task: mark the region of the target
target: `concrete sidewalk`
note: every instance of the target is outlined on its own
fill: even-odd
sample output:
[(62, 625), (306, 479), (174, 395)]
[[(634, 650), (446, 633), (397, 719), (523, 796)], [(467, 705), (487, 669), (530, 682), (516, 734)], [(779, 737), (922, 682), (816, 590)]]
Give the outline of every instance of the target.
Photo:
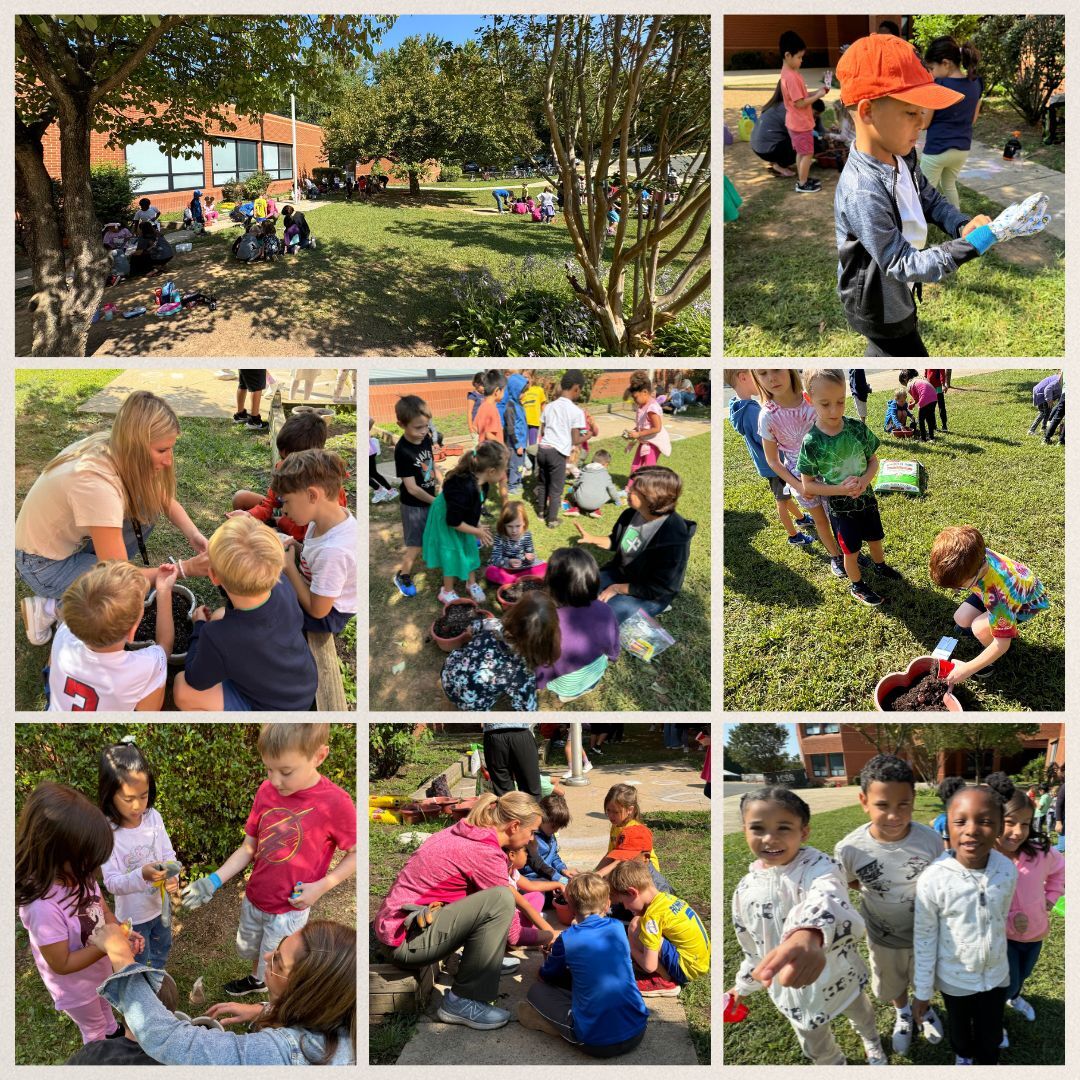
[[(858, 799), (859, 787), (854, 785), (800, 790), (796, 793), (810, 806), (811, 814), (857, 805)], [(742, 825), (739, 812), (740, 794), (722, 799), (723, 821), (723, 835), (742, 832)], [(747, 862), (752, 861), (747, 851)]]

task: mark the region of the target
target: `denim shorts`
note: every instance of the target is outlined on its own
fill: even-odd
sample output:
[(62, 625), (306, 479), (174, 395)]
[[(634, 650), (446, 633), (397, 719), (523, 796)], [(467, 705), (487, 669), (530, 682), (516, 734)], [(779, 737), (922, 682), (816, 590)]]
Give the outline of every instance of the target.
[[(19, 550), (15, 551), (16, 570), (34, 595), (59, 600), (70, 585), (100, 562), (90, 538), (86, 538), (81, 546), (67, 558), (56, 560)], [(123, 539), (128, 559), (134, 559), (138, 554), (138, 545), (130, 519), (125, 521), (123, 527)], [(150, 535), (153, 525), (143, 525), (144, 539)]]
[(221, 684), (224, 711), (253, 711), (253, 706), (237, 689), (234, 683), (228, 679), (224, 679)]

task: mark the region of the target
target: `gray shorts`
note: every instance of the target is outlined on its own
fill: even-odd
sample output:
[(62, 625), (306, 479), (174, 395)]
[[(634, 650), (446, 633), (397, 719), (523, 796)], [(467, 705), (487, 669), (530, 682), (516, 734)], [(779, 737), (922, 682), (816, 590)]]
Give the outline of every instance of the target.
[(790, 500), (791, 494), (784, 480), (778, 476), (767, 477), (767, 480), (771, 491), (776, 501), (785, 501)]
[(430, 506), (415, 506), (400, 504), (404, 542), (404, 547), (415, 548), (422, 547), (423, 537)]
[(242, 905), (236, 939), (238, 953), (243, 959), (253, 960), (258, 956), (259, 963), (257, 977), (263, 980), (265, 968), (265, 953), (274, 951), (283, 939), (305, 926), (310, 914), (310, 909), (277, 914), (266, 913), (256, 907), (245, 897)]

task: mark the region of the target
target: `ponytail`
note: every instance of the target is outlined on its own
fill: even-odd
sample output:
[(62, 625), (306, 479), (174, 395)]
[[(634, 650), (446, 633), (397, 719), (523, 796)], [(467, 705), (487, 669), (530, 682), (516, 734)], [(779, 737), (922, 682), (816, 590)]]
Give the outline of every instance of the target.
[(981, 55), (978, 49), (970, 42), (965, 42), (960, 46), (961, 60), (961, 65), (965, 71), (968, 79), (973, 80), (979, 77), (978, 66), (981, 60)]
[(513, 820), (524, 825), (534, 818), (543, 816), (541, 808), (532, 796), (526, 792), (513, 791), (498, 797), (491, 793), (482, 794), (465, 820), (471, 825), (496, 829), (505, 829)]
[(782, 82), (778, 80), (776, 87), (772, 95), (765, 104), (761, 107), (759, 115), (763, 115), (764, 113), (778, 104), (782, 101)]
[(506, 467), (509, 459), (509, 453), (503, 444), (489, 440), (482, 443), (474, 449), (463, 452), (458, 462), (446, 475), (446, 480), (467, 474), (473, 476), (493, 468)]

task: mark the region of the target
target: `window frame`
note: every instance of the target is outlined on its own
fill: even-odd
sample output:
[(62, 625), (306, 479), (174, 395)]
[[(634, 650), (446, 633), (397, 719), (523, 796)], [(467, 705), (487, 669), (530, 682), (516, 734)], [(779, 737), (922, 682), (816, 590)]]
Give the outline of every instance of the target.
[[(828, 778), (829, 774), (828, 769), (829, 767), (827, 754), (810, 754), (809, 758), (812, 774), (815, 778)], [(819, 762), (821, 763), (819, 771)]]
[[(226, 183), (244, 181), (260, 169), (259, 140), (222, 137), (211, 140), (211, 170), (213, 187), (220, 187)], [(255, 147), (255, 168), (240, 170), (239, 159), (239, 148), (241, 144), (247, 144)], [(233, 166), (232, 171), (220, 170), (214, 164), (214, 151), (227, 149), (230, 145), (232, 150)]]
[[(829, 776), (834, 777), (840, 776), (846, 778), (847, 773), (844, 762), (844, 755), (842, 751), (840, 752), (831, 752), (827, 755), (828, 761)], [(833, 759), (839, 759), (839, 767), (838, 769)]]
[[(167, 173), (138, 173), (129, 159), (129, 153), (132, 148), (142, 143), (157, 145), (153, 139), (138, 139), (124, 146), (124, 163), (130, 168), (136, 195), (140, 198), (151, 195), (202, 188), (205, 183), (205, 142), (193, 143), (183, 149), (194, 149), (198, 146), (198, 157), (187, 160), (180, 156), (164, 155), (167, 167)], [(198, 166), (198, 180), (196, 184), (176, 182), (174, 178), (181, 177), (187, 178), (195, 175), (195, 170), (190, 168), (180, 170), (175, 165), (189, 166), (197, 160)], [(163, 187), (159, 186), (145, 187), (141, 181), (165, 179), (168, 186)]]
[[(264, 142), (262, 144), (262, 171), (266, 172), (274, 180), (294, 180), (295, 166), (292, 152), (293, 148), (291, 143)], [(277, 166), (273, 169), (269, 168), (266, 161), (266, 150), (269, 146), (277, 150)], [(290, 159), (290, 165), (287, 175), (283, 175), (284, 171), (280, 165), (281, 152), (284, 148), (288, 152)]]

